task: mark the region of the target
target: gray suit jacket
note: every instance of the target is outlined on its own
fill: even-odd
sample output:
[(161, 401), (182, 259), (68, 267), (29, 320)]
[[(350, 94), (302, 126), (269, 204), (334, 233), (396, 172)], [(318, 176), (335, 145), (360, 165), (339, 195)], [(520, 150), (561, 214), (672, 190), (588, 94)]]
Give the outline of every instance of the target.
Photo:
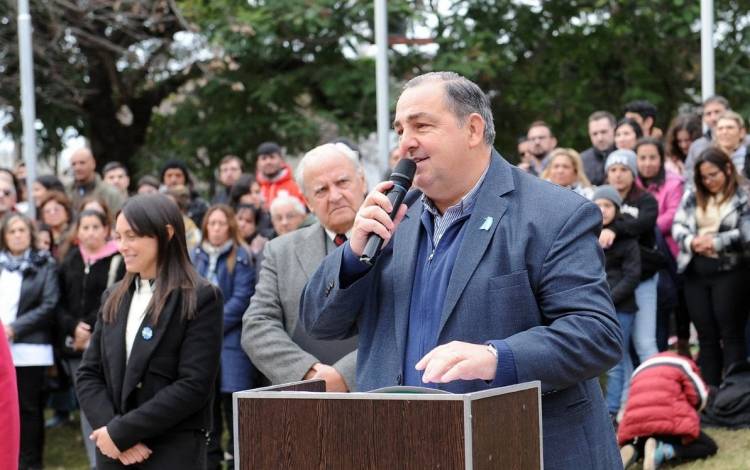
[[(326, 255), (326, 234), (319, 222), (272, 240), (266, 244), (255, 293), (244, 316), (241, 342), (243, 348), (257, 368), (275, 385), (300, 380), (315, 362), (325, 362), (304, 349), (297, 341), (307, 335), (298, 325), (300, 295), (305, 285)], [(341, 373), (350, 389), (355, 391), (356, 347), (356, 337), (345, 341), (330, 341), (330, 348), (351, 351), (331, 365)]]

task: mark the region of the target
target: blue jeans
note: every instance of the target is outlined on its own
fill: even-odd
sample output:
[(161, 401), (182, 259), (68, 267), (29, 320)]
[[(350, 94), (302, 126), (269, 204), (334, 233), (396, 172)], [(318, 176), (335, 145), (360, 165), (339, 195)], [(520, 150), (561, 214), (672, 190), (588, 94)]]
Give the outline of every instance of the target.
[(611, 369), (607, 373), (606, 401), (609, 412), (613, 414), (617, 414), (624, 399), (624, 395), (629, 388), (630, 378), (632, 374), (633, 368), (628, 346), (634, 321), (635, 314), (622, 312), (617, 312), (617, 318), (622, 330), (623, 340), (623, 355), (620, 361)]
[(638, 309), (632, 329), (632, 335), (633, 345), (639, 360), (642, 363), (650, 357), (658, 353), (656, 338), (657, 312), (657, 288), (659, 275), (658, 273), (648, 279), (643, 281), (636, 287), (635, 296)]

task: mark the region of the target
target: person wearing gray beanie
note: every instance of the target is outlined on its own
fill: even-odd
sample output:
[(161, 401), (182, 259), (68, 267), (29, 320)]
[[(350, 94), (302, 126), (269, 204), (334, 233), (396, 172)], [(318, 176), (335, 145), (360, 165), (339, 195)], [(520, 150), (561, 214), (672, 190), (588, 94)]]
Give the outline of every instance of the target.
[(638, 176), (637, 161), (637, 156), (632, 150), (620, 149), (612, 152), (607, 158), (605, 165), (605, 174), (611, 166), (618, 164), (622, 165), (630, 169), (634, 176), (634, 178)]
[(617, 191), (613, 186), (609, 185), (604, 185), (597, 188), (592, 197), (592, 201), (596, 202), (595, 201), (599, 199), (606, 199), (612, 202), (619, 209), (622, 204), (622, 199)]
[[(635, 238), (640, 246), (640, 277), (634, 292), (637, 313), (632, 320), (632, 343), (639, 360), (643, 362), (658, 352), (656, 337), (657, 313), (657, 295), (658, 271), (666, 265), (664, 257), (656, 248), (656, 225), (658, 214), (658, 203), (654, 196), (636, 185), (638, 175), (636, 154), (632, 151), (620, 149), (613, 152), (609, 155), (605, 164), (608, 182), (621, 198), (620, 212), (623, 216), (617, 217), (609, 224), (605, 224), (600, 234), (600, 245), (606, 250), (624, 238)], [(608, 392), (607, 401), (610, 413), (616, 417), (620, 409), (621, 393), (618, 398), (618, 387), (613, 387), (612, 392)], [(624, 382), (629, 376), (628, 372), (615, 371), (612, 383)], [(626, 367), (630, 358), (628, 347), (627, 358), (620, 366)]]

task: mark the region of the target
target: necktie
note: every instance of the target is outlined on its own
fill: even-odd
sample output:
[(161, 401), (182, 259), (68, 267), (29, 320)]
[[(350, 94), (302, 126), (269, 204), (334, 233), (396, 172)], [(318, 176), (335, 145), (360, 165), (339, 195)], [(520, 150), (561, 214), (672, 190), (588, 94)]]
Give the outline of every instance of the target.
[(337, 247), (342, 245), (347, 239), (346, 235), (342, 234), (337, 234), (334, 239), (334, 243)]

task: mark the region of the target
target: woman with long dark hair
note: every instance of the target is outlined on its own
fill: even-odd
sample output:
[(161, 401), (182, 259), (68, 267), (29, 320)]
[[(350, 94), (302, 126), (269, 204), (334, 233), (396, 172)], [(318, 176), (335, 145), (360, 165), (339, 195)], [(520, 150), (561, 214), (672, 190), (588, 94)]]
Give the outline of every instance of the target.
[(209, 468), (221, 461), (221, 443), (222, 429), (225, 424), (229, 436), (228, 453), (233, 454), (232, 392), (246, 390), (254, 387), (255, 368), (241, 346), (242, 318), (249, 304), (254, 291), (256, 273), (251, 256), (239, 234), (234, 212), (228, 205), (218, 204), (209, 208), (203, 220), (201, 245), (195, 249), (193, 258), (197, 271), (213, 284), (220, 288), (224, 297), (223, 331), (224, 335), (221, 357), (220, 377), (217, 383), (217, 391), (218, 395), (214, 401), (214, 423), (209, 444), (209, 461)]
[(663, 144), (659, 140), (644, 136), (636, 145), (637, 162), (639, 177), (637, 181), (639, 186), (654, 196), (658, 204), (657, 226), (660, 237), (658, 243), (667, 263), (664, 270), (660, 273), (658, 285), (657, 344), (660, 351), (665, 351), (668, 346), (669, 329), (671, 312), (675, 311), (675, 323), (677, 328), (678, 348), (681, 354), (689, 355), (690, 322), (685, 305), (681, 280), (676, 271), (675, 260), (680, 250), (671, 235), (673, 221), (684, 191), (684, 185), (682, 177), (668, 169), (666, 165), (667, 161)]
[(44, 441), (44, 407), (46, 399), (44, 388), (47, 368), (54, 364), (53, 345), (54, 309), (59, 299), (59, 288), (54, 260), (46, 253), (36, 252), (33, 242), (35, 231), (33, 223), (27, 216), (15, 213), (5, 215), (0, 224), (0, 291), (4, 299), (0, 304), (0, 319), (4, 325), (5, 335), (10, 343), (17, 380), (21, 425), (20, 461), (19, 466), (21, 470), (42, 468)]
[(684, 189), (683, 181), (681, 177), (666, 168), (666, 159), (664, 147), (660, 140), (649, 137), (645, 137), (638, 140), (635, 149), (637, 160), (638, 175), (637, 184), (655, 197), (658, 205), (657, 227), (668, 245), (673, 258), (677, 256), (678, 248), (671, 236), (671, 229), (674, 217), (681, 200)]
[(204, 469), (206, 464), (206, 432), (210, 427), (211, 405), (222, 343), (222, 312), (223, 298), (219, 289), (200, 277), (188, 259), (182, 215), (176, 205), (163, 194), (135, 196), (126, 202), (116, 220), (115, 237), (127, 271), (123, 279), (108, 290), (82, 363), (78, 371), (76, 387), (81, 406), (94, 430), (90, 437), (97, 445), (96, 462), (99, 470), (140, 463), (140, 468), (169, 468)]
[(681, 114), (674, 118), (671, 122), (664, 141), (667, 158), (665, 164), (666, 168), (680, 175), (684, 174), (684, 164), (690, 147), (693, 142), (701, 137), (703, 132), (700, 117), (696, 114), (691, 113), (689, 114)]
[(745, 334), (747, 296), (746, 292), (748, 279), (747, 258), (744, 250), (739, 228), (741, 218), (748, 213), (748, 195), (738, 183), (738, 173), (729, 156), (720, 148), (711, 146), (704, 150), (697, 159), (694, 168), (694, 186), (686, 191), (674, 219), (672, 234), (680, 248), (677, 263), (679, 272), (685, 273), (685, 294), (690, 318), (697, 329), (700, 351), (698, 361), (704, 378), (709, 385), (720, 386), (723, 373), (730, 364), (746, 359)]

